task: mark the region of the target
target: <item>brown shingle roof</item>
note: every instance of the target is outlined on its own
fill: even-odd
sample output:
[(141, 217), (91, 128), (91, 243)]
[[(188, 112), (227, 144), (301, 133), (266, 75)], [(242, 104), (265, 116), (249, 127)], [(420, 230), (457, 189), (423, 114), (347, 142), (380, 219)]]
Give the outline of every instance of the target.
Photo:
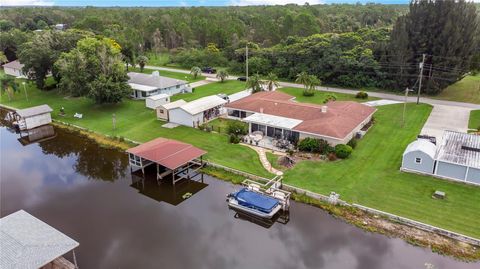
[(325, 105), (328, 108), (326, 113), (321, 112), (322, 106), (313, 104), (302, 103), (298, 103), (292, 100), (294, 97), (284, 93), (275, 91), (276, 92), (262, 92), (254, 94), (226, 105), (227, 108), (230, 108), (278, 116), (295, 119), (304, 121), (293, 129), (298, 131), (342, 139), (351, 133), (355, 128), (376, 111), (376, 109), (356, 102), (348, 101), (343, 101), (331, 102)]

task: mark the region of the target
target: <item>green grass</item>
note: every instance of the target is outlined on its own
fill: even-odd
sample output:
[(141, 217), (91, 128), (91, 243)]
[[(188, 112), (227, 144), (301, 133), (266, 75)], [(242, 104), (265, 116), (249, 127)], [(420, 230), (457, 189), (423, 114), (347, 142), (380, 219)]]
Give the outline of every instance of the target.
[[(27, 90), (30, 102), (26, 100), (23, 91), (15, 93), (14, 100), (9, 101), (5, 93), (1, 96), (0, 103), (13, 107), (22, 108), (43, 104), (49, 104), (54, 111), (51, 115), (54, 119), (73, 124), (105, 134), (124, 137), (135, 141), (144, 142), (159, 137), (163, 137), (180, 140), (194, 145), (208, 151), (206, 158), (216, 163), (266, 177), (272, 176), (262, 166), (255, 151), (243, 146), (228, 143), (228, 136), (223, 134), (208, 133), (200, 130), (182, 126), (172, 129), (160, 127), (164, 122), (158, 121), (153, 110), (147, 109), (144, 102), (126, 99), (122, 103), (113, 105), (97, 105), (85, 98), (70, 98), (62, 96), (56, 91), (43, 92), (35, 88), (32, 83), (28, 83)], [(112, 113), (116, 114), (116, 130), (114, 131), (112, 125)], [(59, 116), (59, 111), (62, 105), (65, 109), (66, 117)], [(76, 113), (82, 113), (84, 118), (80, 119), (72, 117)]]
[[(240, 122), (240, 121), (231, 119), (219, 118), (218, 118), (208, 122), (208, 123), (209, 126), (213, 127), (213, 131), (219, 132), (220, 133), (227, 134), (227, 127), (229, 122), (236, 121)], [(241, 122), (241, 123), (245, 125), (248, 130), (248, 124), (243, 122)]]
[[(195, 78), (190, 74), (188, 74), (177, 72), (162, 70), (157, 70), (149, 69), (145, 68), (143, 72), (143, 73), (150, 74), (155, 71), (158, 71), (161, 76), (169, 77), (172, 78), (180, 80), (184, 80), (190, 83), (202, 80), (206, 79), (205, 78), (204, 76), (198, 76)], [(140, 72), (140, 68), (138, 67), (133, 67), (135, 68), (130, 67), (128, 72)]]
[(472, 129), (479, 129), (480, 131), (480, 110), (472, 110), (470, 114), (469, 124), (469, 128)]
[(451, 85), (444, 90), (438, 95), (431, 98), (446, 100), (480, 104), (480, 74), (472, 76), (472, 75), (467, 76), (461, 80)]
[[(431, 110), (430, 105), (422, 105), (408, 104), (407, 126), (401, 128), (401, 113), (403, 105), (391, 105), (378, 107), (378, 111), (375, 115), (376, 123), (363, 139), (359, 140), (358, 145), (349, 159), (335, 162), (325, 162), (305, 161), (297, 163), (295, 167), (286, 171), (284, 179), (286, 183), (327, 195), (332, 191), (339, 193), (342, 199), (388, 212), (475, 237), (480, 239), (480, 188), (414, 174), (399, 172), (403, 150), (414, 139), (421, 129)], [(447, 200), (437, 200), (430, 198), (435, 190), (445, 191), (447, 195)]]
[(170, 55), (167, 53), (159, 53), (157, 54), (153, 52), (146, 52), (146, 55), (149, 60), (148, 59), (147, 65), (162, 66), (167, 66), (167, 65), (170, 61)]
[(171, 101), (175, 101), (181, 99), (183, 99), (188, 102), (202, 97), (223, 93), (229, 95), (241, 91), (245, 89), (245, 83), (239, 81), (233, 80), (229, 80), (224, 82), (216, 82), (201, 86), (195, 88), (194, 92), (190, 93), (180, 94), (175, 95), (171, 97)]
[(281, 156), (272, 153), (268, 151), (266, 151), (266, 156), (268, 160), (272, 166), (274, 168), (278, 170), (282, 171), (286, 170), (286, 167), (282, 166), (279, 163), (278, 165), (278, 160), (280, 157)]
[(316, 104), (323, 104), (327, 96), (332, 94), (336, 96), (338, 101), (349, 101), (364, 102), (373, 100), (377, 100), (379, 99), (374, 97), (370, 97), (367, 99), (357, 99), (354, 95), (339, 93), (333, 93), (321, 91), (316, 91), (314, 96), (308, 96), (310, 97), (303, 96), (303, 88), (285, 87), (278, 90), (296, 97), (295, 100), (299, 102), (311, 103)]

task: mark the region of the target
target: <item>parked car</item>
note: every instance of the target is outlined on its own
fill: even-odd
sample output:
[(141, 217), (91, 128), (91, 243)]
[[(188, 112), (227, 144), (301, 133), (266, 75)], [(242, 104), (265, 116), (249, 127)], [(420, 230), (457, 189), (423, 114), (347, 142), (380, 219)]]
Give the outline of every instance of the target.
[(202, 72), (210, 74), (212, 74), (216, 73), (216, 69), (211, 67), (205, 67), (201, 69), (202, 71)]
[(240, 76), (242, 77), (238, 77), (237, 80), (240, 81), (247, 81), (247, 78), (244, 76)]

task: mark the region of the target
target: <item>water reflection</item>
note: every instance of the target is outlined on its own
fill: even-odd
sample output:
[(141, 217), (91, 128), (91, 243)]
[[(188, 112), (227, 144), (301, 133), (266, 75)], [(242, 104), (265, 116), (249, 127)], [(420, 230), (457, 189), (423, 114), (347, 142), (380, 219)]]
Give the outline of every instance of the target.
[[(266, 229), (250, 222), (234, 218), (236, 213), (226, 207), (225, 195), (239, 187), (205, 176), (204, 181), (206, 185), (194, 195), (175, 206), (151, 197), (159, 195), (140, 195), (138, 189), (133, 187), (126, 156), (122, 153), (100, 148), (81, 138), (76, 137), (58, 130), (55, 139), (24, 147), (16, 140), (16, 136), (0, 128), (1, 179), (0, 184), (0, 212), (2, 216), (23, 208), (81, 243), (76, 252), (80, 268), (356, 268), (360, 269), (391, 268), (424, 268), (424, 263), (429, 262), (440, 268), (478, 268), (479, 264), (462, 263), (436, 254), (426, 249), (411, 246), (400, 240), (365, 232), (334, 218), (322, 211), (304, 204), (292, 203), (290, 219), (287, 225), (274, 225)], [(58, 141), (61, 146), (51, 144)]]

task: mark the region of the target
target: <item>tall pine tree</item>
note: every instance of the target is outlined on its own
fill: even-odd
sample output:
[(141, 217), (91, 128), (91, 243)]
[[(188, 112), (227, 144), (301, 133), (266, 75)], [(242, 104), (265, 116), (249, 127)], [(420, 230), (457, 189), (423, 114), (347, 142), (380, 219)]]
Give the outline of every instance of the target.
[(477, 28), (478, 24), (475, 4), (461, 0), (413, 0), (410, 4), (410, 12), (399, 18), (394, 26), (387, 54), (389, 64), (388, 69), (395, 88), (402, 89), (415, 85), (419, 72), (419, 64), (422, 59), (422, 54), (426, 54), (422, 91), (429, 94), (436, 94), (440, 92), (447, 86), (462, 78), (465, 73), (469, 71), (470, 63), (475, 52), (477, 42), (479, 41)]

